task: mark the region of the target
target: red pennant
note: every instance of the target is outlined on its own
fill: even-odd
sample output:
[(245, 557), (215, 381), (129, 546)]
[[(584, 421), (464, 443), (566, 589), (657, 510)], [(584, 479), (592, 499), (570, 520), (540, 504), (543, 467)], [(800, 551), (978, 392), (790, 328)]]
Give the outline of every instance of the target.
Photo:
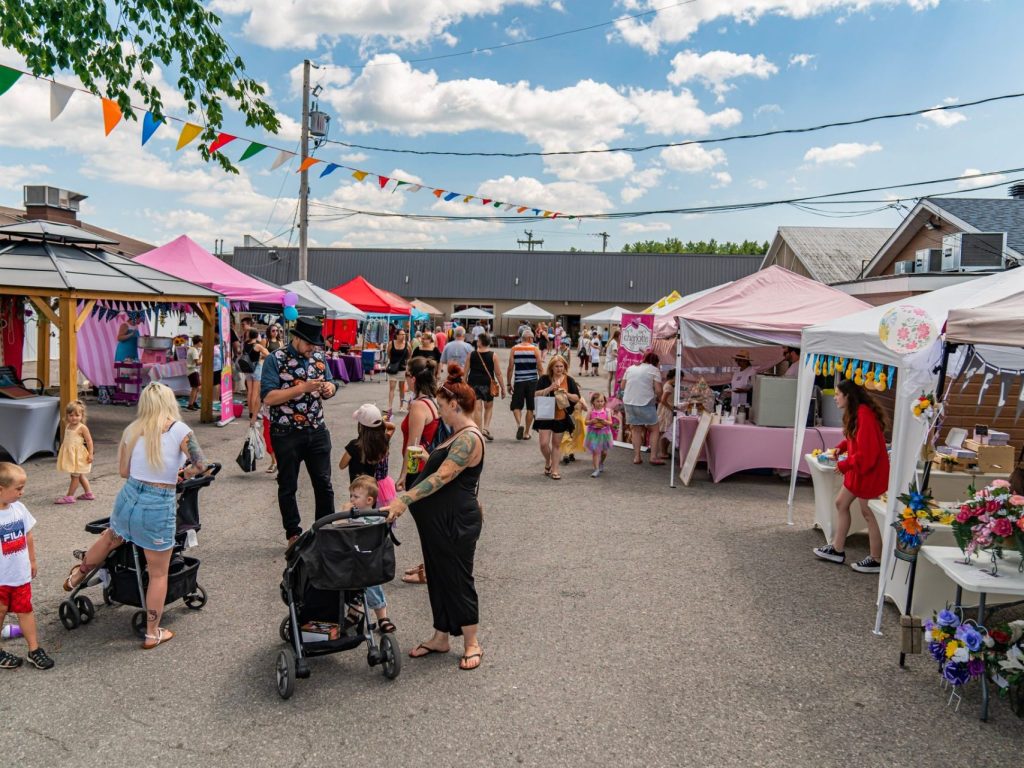
[(381, 189), (382, 189), (387, 185), (391, 178), (384, 176), (378, 176), (378, 182)]
[(433, 191), (433, 195), (438, 198), (440, 198), (444, 194), (444, 190), (440, 189), (436, 189)]
[(490, 199), (482, 199), (482, 205), (486, 206), (487, 205), (491, 203), (493, 201)]
[(210, 145), (208, 149), (209, 153), (212, 154), (224, 146), (237, 138), (238, 137), (222, 132), (221, 132), (215, 140)]

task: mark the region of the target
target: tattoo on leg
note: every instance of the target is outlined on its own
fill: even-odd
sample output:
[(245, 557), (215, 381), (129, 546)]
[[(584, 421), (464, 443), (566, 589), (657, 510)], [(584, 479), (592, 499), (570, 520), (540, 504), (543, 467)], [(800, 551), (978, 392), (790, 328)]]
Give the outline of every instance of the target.
[(148, 609), (148, 620), (155, 623), (158, 619), (158, 612), (153, 609)]

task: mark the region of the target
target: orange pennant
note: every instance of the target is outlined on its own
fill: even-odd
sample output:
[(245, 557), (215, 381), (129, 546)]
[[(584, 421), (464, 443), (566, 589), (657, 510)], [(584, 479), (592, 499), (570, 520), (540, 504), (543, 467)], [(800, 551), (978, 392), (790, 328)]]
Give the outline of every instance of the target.
[(203, 130), (201, 126), (191, 123), (185, 123), (182, 128), (176, 147), (176, 151), (180, 151), (184, 147), (195, 139)]
[(439, 198), (444, 194), (444, 190), (440, 189), (434, 189), (433, 193), (435, 197)]
[(307, 170), (314, 165), (323, 161), (313, 157), (306, 157), (302, 162), (297, 172), (299, 173), (303, 172)]
[(121, 111), (116, 101), (105, 98), (101, 98), (103, 112), (105, 135), (109, 136), (123, 116)]

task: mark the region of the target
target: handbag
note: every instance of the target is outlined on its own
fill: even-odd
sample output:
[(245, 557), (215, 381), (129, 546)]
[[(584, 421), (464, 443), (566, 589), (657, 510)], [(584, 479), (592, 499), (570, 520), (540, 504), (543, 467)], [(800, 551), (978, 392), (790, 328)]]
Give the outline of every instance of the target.
[(247, 473), (255, 471), (257, 467), (257, 461), (265, 456), (266, 452), (266, 448), (263, 436), (260, 430), (254, 425), (249, 428), (241, 450), (236, 458), (236, 462), (243, 471)]
[(556, 405), (556, 398), (552, 396), (537, 396), (535, 399), (535, 420), (551, 420), (555, 419)]
[(570, 402), (568, 398), (568, 394), (563, 390), (560, 389), (555, 391), (554, 397), (557, 409), (565, 411), (568, 411), (570, 407)]
[(245, 354), (235, 360), (235, 366), (242, 374), (251, 374), (255, 372), (255, 367), (252, 361)]
[(500, 387), (491, 372), (484, 363), (481, 353), (477, 350), (476, 354), (480, 360), (482, 366), (487, 374), (490, 381), (489, 391), (492, 398), (498, 397), (500, 393)]

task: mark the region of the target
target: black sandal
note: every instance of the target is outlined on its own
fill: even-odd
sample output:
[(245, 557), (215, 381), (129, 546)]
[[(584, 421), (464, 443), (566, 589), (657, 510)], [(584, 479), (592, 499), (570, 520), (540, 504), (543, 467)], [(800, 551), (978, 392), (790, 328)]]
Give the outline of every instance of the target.
[(396, 625), (387, 618), (378, 619), (378, 631), (382, 634), (387, 634), (394, 633), (397, 629)]

